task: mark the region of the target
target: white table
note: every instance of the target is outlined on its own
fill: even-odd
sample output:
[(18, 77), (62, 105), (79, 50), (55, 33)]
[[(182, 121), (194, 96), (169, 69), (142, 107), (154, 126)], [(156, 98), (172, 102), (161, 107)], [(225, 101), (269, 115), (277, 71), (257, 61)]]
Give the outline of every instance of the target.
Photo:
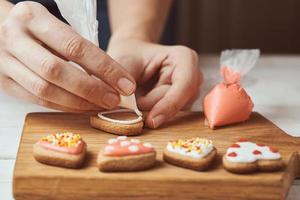
[[(244, 86), (252, 98), (255, 104), (255, 109), (274, 122), (287, 132), (300, 135), (300, 60), (300, 56), (270, 56), (262, 56), (257, 67), (249, 74), (244, 82)], [(24, 119), (26, 113), (40, 111), (51, 111), (40, 107), (24, 103), (0, 93), (0, 200), (12, 199), (12, 177), (14, 165)], [(216, 81), (215, 75), (218, 74), (218, 63), (219, 61), (217, 56), (207, 56), (201, 56), (200, 65), (204, 72), (206, 81), (202, 88), (201, 96), (192, 107), (192, 110), (200, 110), (201, 101), (205, 93)], [(296, 180), (288, 195), (288, 200), (300, 200), (300, 181)]]

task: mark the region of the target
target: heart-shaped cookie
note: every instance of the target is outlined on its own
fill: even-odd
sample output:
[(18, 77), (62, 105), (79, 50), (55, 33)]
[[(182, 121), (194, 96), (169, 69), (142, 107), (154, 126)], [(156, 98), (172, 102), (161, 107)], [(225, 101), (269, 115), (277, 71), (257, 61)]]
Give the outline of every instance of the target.
[(203, 171), (209, 168), (217, 155), (217, 150), (214, 146), (211, 140), (203, 138), (195, 137), (196, 138), (184, 139), (180, 139), (173, 141), (169, 141), (163, 153), (163, 157), (164, 161), (177, 166), (190, 169), (199, 171)]
[(61, 133), (57, 133), (48, 135), (42, 138), (36, 143), (34, 144), (33, 149), (33, 155), (36, 160), (41, 163), (51, 165), (63, 167), (68, 168), (79, 168), (83, 164), (86, 153), (87, 146), (79, 134), (74, 134), (70, 132), (65, 132)]
[(113, 110), (100, 112), (97, 116), (91, 116), (90, 119), (90, 123), (92, 127), (102, 130), (106, 132), (111, 133), (118, 135), (129, 136), (138, 135), (142, 134), (142, 132), (144, 124), (142, 116), (138, 115), (139, 113), (136, 111), (131, 110), (127, 109), (116, 109), (118, 110)]
[(243, 88), (238, 84), (230, 84), (228, 85), (224, 83), (219, 83), (221, 84), (216, 85), (205, 98), (204, 101), (203, 108), (206, 119), (206, 121), (210, 128), (214, 128), (218, 126), (221, 126), (235, 123), (245, 121), (249, 118), (253, 108), (253, 104), (251, 99)]
[(273, 171), (280, 170), (283, 166), (283, 162), (281, 156), (278, 149), (263, 144), (255, 143), (251, 142), (246, 139), (240, 139), (239, 141), (233, 144), (227, 149), (226, 153), (223, 157), (223, 164), (225, 169), (231, 172), (236, 173), (249, 173), (257, 171)]
[(116, 138), (109, 139), (106, 145), (101, 150), (98, 155), (97, 163), (99, 170), (106, 172), (134, 171), (146, 170), (154, 166), (156, 161), (156, 151), (150, 143), (145, 143), (137, 139), (130, 139), (125, 136), (120, 136)]

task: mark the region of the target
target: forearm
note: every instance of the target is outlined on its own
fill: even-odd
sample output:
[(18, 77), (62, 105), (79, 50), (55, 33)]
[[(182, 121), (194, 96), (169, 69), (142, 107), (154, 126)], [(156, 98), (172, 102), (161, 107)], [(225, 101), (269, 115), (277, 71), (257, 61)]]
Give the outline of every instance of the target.
[(173, 0), (109, 0), (109, 11), (110, 21), (112, 32), (112, 39), (127, 38), (133, 38), (151, 42), (158, 42), (164, 26), (170, 8)]
[(2, 22), (7, 15), (10, 10), (13, 6), (13, 4), (5, 0), (0, 0), (0, 22)]

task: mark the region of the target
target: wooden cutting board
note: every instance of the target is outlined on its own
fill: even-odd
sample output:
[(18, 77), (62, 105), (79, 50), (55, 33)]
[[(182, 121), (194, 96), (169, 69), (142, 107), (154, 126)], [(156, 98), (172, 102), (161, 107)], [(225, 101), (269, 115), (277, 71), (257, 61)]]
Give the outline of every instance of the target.
[[(204, 126), (203, 113), (181, 113), (173, 120), (160, 129), (154, 130), (145, 129), (144, 134), (138, 138), (152, 143), (158, 151), (157, 164), (153, 169), (141, 172), (121, 173), (101, 173), (96, 167), (96, 157), (98, 152), (108, 139), (116, 136), (89, 127), (89, 115), (61, 113), (30, 113), (26, 118), (15, 167), (13, 182), (13, 192), (16, 199), (95, 199), (135, 199), (243, 199), (284, 199), (295, 177), (300, 176), (299, 158), (300, 138), (293, 138), (287, 135), (272, 123), (257, 113), (253, 113), (250, 120), (244, 123), (226, 127), (215, 130), (211, 130)], [(221, 158), (227, 147), (241, 137), (248, 138), (252, 141), (278, 147), (282, 153), (286, 166), (283, 171), (272, 173), (259, 173), (247, 175), (238, 175), (227, 172), (222, 167)], [(47, 134), (61, 131), (70, 131), (81, 134), (88, 145), (88, 155), (85, 164), (82, 169), (66, 169), (44, 165), (36, 162), (32, 156), (32, 146), (38, 139)], [(167, 164), (162, 161), (162, 151), (168, 141), (172, 139), (194, 137), (196, 136), (205, 137), (213, 140), (215, 145), (219, 152), (218, 158), (210, 170), (203, 172), (198, 172), (181, 168)]]

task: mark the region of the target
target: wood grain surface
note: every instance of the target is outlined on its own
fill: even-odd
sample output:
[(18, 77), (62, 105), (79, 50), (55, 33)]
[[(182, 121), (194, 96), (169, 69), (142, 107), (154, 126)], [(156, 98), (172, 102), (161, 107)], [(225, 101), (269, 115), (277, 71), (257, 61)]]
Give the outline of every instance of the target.
[[(145, 129), (143, 135), (135, 137), (151, 143), (155, 146), (158, 152), (157, 163), (153, 169), (141, 172), (121, 173), (105, 173), (99, 172), (96, 166), (97, 153), (107, 140), (116, 136), (91, 128), (89, 124), (89, 115), (61, 113), (32, 113), (27, 115), (15, 167), (13, 182), (13, 191), (15, 199), (121, 199), (177, 199), (261, 199), (265, 200), (272, 199), (284, 199), (295, 177), (300, 175), (299, 161), (300, 139), (291, 137), (286, 134), (269, 121), (257, 113), (253, 113), (250, 120), (244, 123), (225, 127), (215, 130), (211, 130), (204, 126), (204, 119), (202, 113), (196, 112), (186, 112), (180, 114), (162, 128), (155, 130)], [(232, 174), (224, 170), (221, 163), (221, 158), (227, 147), (241, 137), (248, 138), (252, 141), (278, 147), (282, 154), (286, 167), (280, 172), (243, 175)], [(70, 131), (81, 134), (88, 145), (88, 154), (85, 164), (81, 170), (67, 169), (44, 165), (36, 162), (32, 156), (32, 146), (39, 138), (47, 134), (61, 131)], [(210, 170), (203, 172), (198, 172), (181, 168), (167, 164), (162, 161), (162, 151), (168, 141), (179, 138), (189, 138), (194, 136), (205, 137), (213, 140), (219, 155)]]

